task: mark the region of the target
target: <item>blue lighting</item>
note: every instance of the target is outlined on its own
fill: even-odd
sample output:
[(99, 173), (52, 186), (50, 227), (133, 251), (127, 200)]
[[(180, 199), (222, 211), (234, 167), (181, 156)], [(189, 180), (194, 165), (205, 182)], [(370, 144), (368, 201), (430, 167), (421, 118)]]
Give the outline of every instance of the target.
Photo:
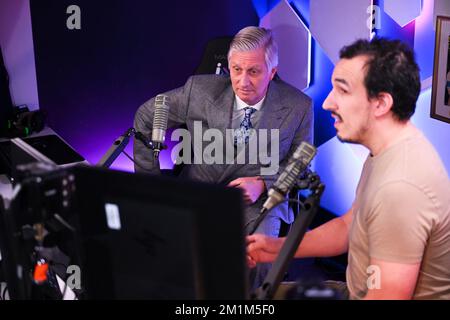
[[(315, 107), (315, 122), (314, 135), (315, 145), (320, 148), (314, 162), (314, 167), (327, 187), (320, 203), (322, 207), (338, 215), (345, 213), (350, 207), (352, 203), (364, 160), (368, 152), (364, 147), (340, 143), (335, 136), (335, 131), (330, 113), (322, 109), (323, 102), (332, 88), (330, 79), (334, 66), (318, 43), (312, 37), (311, 74), (311, 83), (309, 88), (303, 91), (313, 99)], [(381, 28), (375, 31), (378, 36), (404, 41), (412, 48), (414, 48), (419, 66), (422, 81), (432, 76), (434, 51), (433, 0), (423, 0), (422, 12), (420, 16), (403, 27), (399, 26), (391, 17), (384, 12), (384, 0), (380, 0), (375, 3), (380, 7), (380, 18)], [(448, 171), (450, 173), (450, 151), (447, 140), (450, 135), (450, 126), (446, 123), (430, 118), (431, 88), (423, 90), (418, 100), (415, 114), (411, 120), (425, 135), (435, 147)], [(310, 24), (309, 0), (292, 0), (291, 4), (306, 25)], [(280, 1), (264, 1), (252, 0), (260, 18)]]

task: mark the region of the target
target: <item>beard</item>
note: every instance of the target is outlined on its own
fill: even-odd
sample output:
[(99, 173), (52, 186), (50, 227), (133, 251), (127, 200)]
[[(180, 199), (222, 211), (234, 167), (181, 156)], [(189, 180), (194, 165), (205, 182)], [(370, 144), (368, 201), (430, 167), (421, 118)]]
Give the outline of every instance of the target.
[(369, 122), (370, 124), (369, 118), (367, 118), (364, 122), (352, 136), (348, 137), (344, 137), (339, 134), (339, 132), (337, 132), (336, 136), (340, 142), (344, 143), (357, 144), (363, 144), (364, 138), (365, 137), (366, 137), (370, 127)]
[(344, 143), (355, 144), (360, 144), (360, 141), (358, 139), (354, 138), (344, 138), (339, 136), (339, 134), (336, 135), (336, 136), (340, 142)]

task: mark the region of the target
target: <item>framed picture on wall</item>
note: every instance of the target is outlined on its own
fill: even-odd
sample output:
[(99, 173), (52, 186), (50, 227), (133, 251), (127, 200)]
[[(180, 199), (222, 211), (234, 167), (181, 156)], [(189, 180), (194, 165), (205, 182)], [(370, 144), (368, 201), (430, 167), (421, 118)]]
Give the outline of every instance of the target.
[(437, 119), (450, 123), (450, 17), (437, 16), (436, 25), (436, 35), (434, 61), (431, 106), (431, 117)]

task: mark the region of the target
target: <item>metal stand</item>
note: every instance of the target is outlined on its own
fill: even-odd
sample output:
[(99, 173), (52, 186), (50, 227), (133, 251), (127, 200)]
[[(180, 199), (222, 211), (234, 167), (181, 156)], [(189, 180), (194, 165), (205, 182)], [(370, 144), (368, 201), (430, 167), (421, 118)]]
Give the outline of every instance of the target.
[(312, 192), (303, 203), (303, 209), (297, 217), (280, 252), (271, 269), (267, 275), (262, 286), (255, 290), (255, 291), (251, 298), (258, 300), (267, 300), (272, 299), (283, 277), (289, 266), (289, 264), (294, 257), (295, 253), (303, 238), (317, 211), (321, 196), (324, 190), (325, 186), (321, 183), (318, 175), (314, 173), (308, 177), (309, 183), (309, 188)]
[[(156, 147), (154, 146), (153, 142), (146, 139), (143, 134), (137, 131), (133, 128), (129, 128), (126, 132), (115, 140), (113, 144), (97, 164), (97, 166), (102, 167), (109, 168), (115, 160), (123, 151), (129, 142), (129, 138), (133, 136), (144, 144), (148, 148), (153, 151)], [(167, 147), (163, 145), (162, 147), (160, 146), (161, 149), (165, 149)]]

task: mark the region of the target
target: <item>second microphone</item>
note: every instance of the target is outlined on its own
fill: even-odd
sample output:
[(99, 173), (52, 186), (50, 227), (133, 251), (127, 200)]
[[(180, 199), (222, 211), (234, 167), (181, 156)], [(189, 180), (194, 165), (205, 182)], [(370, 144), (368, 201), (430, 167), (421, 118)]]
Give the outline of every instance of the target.
[(153, 123), (152, 138), (151, 138), (154, 148), (154, 158), (157, 159), (159, 158), (160, 151), (165, 148), (164, 141), (168, 123), (169, 109), (170, 98), (166, 95), (160, 94), (155, 97), (155, 109)]

